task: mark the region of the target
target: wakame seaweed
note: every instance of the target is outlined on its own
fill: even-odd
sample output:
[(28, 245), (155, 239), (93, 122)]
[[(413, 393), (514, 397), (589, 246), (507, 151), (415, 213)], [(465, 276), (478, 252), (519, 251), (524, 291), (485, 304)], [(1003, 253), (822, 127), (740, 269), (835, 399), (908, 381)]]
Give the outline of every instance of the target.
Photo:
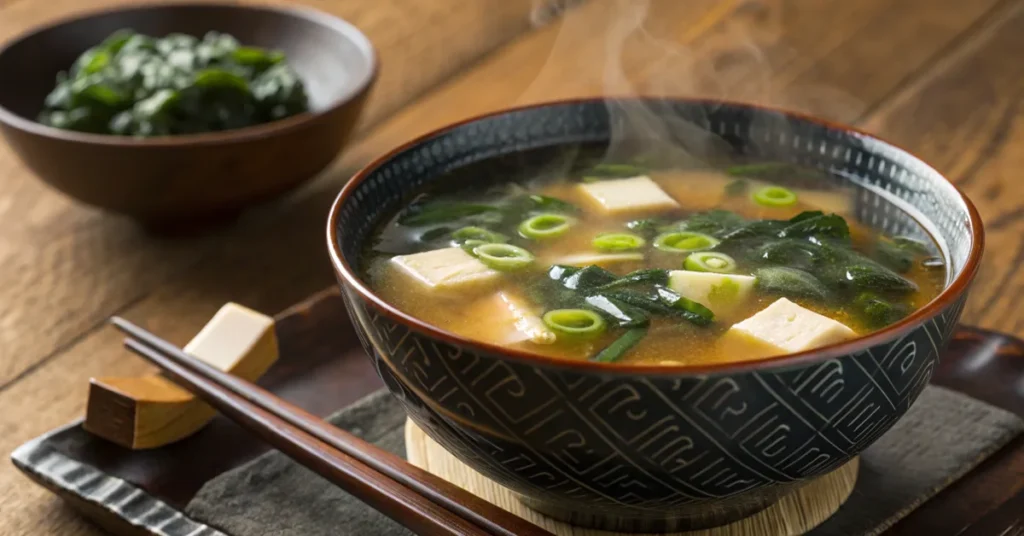
[(698, 213), (691, 216), (678, 224), (678, 229), (707, 234), (720, 238), (745, 226), (748, 222), (742, 217), (732, 212), (717, 209), (709, 211)]
[(882, 298), (872, 292), (863, 292), (855, 298), (853, 305), (861, 320), (866, 325), (873, 328), (880, 328), (900, 320), (910, 314), (910, 307), (906, 304), (893, 302)]
[[(697, 325), (705, 326), (711, 323), (714, 317), (713, 313), (702, 305), (682, 297), (667, 287), (668, 273), (664, 270), (639, 270), (621, 277), (595, 265), (580, 268), (558, 265), (554, 265), (548, 271), (547, 284), (535, 285), (533, 295), (539, 303), (544, 304), (546, 308), (565, 307), (569, 304), (593, 309), (621, 327), (646, 325), (648, 315), (679, 317)], [(562, 289), (552, 289), (549, 282), (557, 282)], [(565, 295), (565, 289), (575, 294)]]
[(886, 293), (902, 294), (916, 290), (917, 285), (888, 266), (853, 249), (849, 227), (844, 218), (835, 214), (826, 214), (820, 211), (805, 211), (787, 220), (762, 219), (741, 222), (724, 211), (713, 211), (692, 216), (686, 223), (693, 222), (699, 228), (722, 239), (715, 249), (743, 258), (756, 267), (781, 267), (814, 274), (815, 284), (811, 285), (793, 273), (782, 272), (761, 287), (774, 292), (785, 292), (789, 286), (798, 285), (800, 295), (823, 299), (832, 291), (846, 293), (870, 290)]
[(586, 297), (584, 300), (588, 308), (593, 309), (611, 319), (620, 327), (634, 327), (645, 326), (649, 324), (649, 317), (645, 312), (638, 308), (629, 305), (615, 298), (604, 294), (598, 293)]
[(310, 103), (304, 85), (281, 52), (243, 45), (230, 35), (211, 31), (201, 38), (183, 34), (172, 34), (157, 38), (122, 29), (83, 53), (67, 71), (58, 74), (56, 86), (45, 99), (39, 121), (52, 127), (85, 132), (142, 137), (199, 133), (234, 129), (273, 121), (307, 111)]
[(604, 284), (597, 289), (604, 290), (633, 285), (638, 284), (645, 284), (664, 285), (668, 283), (669, 277), (669, 271), (662, 269), (642, 269), (629, 273), (610, 282)]
[(931, 255), (931, 251), (923, 244), (912, 239), (903, 237), (898, 237), (892, 239), (880, 238), (876, 241), (874, 253), (880, 263), (900, 273), (907, 273), (912, 267), (914, 261), (917, 257)]
[(811, 273), (795, 268), (782, 266), (760, 268), (754, 272), (757, 289), (774, 294), (809, 298), (823, 301), (829, 297), (830, 292), (827, 286)]
[(617, 339), (592, 357), (590, 361), (599, 362), (613, 362), (620, 359), (646, 336), (648, 331), (648, 327), (636, 327), (627, 331)]

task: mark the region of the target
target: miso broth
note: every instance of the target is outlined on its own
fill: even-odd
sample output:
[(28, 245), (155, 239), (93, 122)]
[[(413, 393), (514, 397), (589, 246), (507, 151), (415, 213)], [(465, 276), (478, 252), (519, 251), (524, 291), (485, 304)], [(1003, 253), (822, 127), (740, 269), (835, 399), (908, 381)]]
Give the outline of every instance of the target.
[(820, 171), (783, 164), (754, 162), (708, 168), (650, 168), (628, 164), (599, 164), (570, 171), (504, 179), (499, 183), (469, 192), (465, 176), (452, 178), (449, 188), (423, 193), (381, 227), (363, 258), (367, 281), (382, 298), (412, 316), (470, 339), (555, 357), (622, 363), (706, 364), (779, 355), (851, 339), (897, 322), (938, 295), (947, 280), (935, 243), (911, 217), (901, 213), (901, 236), (887, 236), (854, 220), (858, 190)]

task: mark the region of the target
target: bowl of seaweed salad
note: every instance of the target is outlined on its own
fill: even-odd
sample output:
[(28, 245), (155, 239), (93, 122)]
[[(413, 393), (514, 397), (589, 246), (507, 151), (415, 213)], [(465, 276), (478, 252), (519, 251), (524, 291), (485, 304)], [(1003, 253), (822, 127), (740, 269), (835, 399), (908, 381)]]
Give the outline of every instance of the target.
[(58, 72), (56, 86), (46, 97), (39, 121), (53, 127), (84, 132), (145, 137), (221, 131), (266, 123), (308, 111), (309, 101), (302, 79), (289, 64), (284, 52), (242, 44), (232, 35), (211, 30), (201, 38), (181, 33), (155, 37), (124, 29), (115, 32), (77, 58), (69, 70)]
[(33, 29), (0, 47), (0, 131), (22, 161), (48, 185), (81, 202), (133, 218), (158, 231), (190, 230), (232, 217), (251, 204), (276, 197), (320, 173), (337, 157), (356, 123), (377, 72), (376, 53), (367, 37), (350, 23), (311, 8), (202, 2), (140, 5), (81, 14)]

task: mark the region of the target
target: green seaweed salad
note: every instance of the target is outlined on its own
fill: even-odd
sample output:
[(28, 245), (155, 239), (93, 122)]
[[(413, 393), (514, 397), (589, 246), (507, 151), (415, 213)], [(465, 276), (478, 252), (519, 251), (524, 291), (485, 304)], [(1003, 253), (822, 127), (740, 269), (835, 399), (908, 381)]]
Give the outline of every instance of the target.
[(309, 110), (309, 102), (303, 82), (288, 64), (283, 53), (240, 44), (233, 36), (211, 31), (202, 38), (177, 33), (157, 38), (122, 29), (82, 54), (67, 72), (58, 73), (56, 86), (46, 98), (39, 120), (47, 125), (72, 131), (141, 137), (189, 134), (235, 129), (278, 120)]

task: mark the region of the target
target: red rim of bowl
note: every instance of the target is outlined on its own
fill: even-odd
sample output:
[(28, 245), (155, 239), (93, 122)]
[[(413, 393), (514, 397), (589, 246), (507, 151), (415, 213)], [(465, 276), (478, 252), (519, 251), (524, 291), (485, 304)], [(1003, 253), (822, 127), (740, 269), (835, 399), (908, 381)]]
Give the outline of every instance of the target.
[(845, 342), (801, 352), (765, 358), (704, 365), (618, 364), (556, 358), (469, 339), (437, 327), (403, 312), (376, 295), (354, 272), (348, 262), (343, 259), (337, 241), (337, 218), (340, 207), (363, 181), (376, 169), (396, 155), (431, 138), (469, 123), (522, 110), (620, 99), (651, 100), (669, 100), (709, 106), (720, 105), (754, 109), (769, 113), (781, 114), (836, 130), (854, 133), (886, 144), (913, 156), (909, 151), (859, 129), (831, 122), (802, 113), (748, 103), (709, 99), (668, 98), (633, 96), (622, 97), (609, 96), (598, 98), (575, 98), (520, 106), (473, 116), (419, 136), (382, 155), (363, 168), (344, 186), (331, 207), (327, 225), (328, 248), (333, 266), (346, 284), (378, 310), (392, 319), (430, 337), (477, 352), (501, 356), (533, 365), (615, 375), (682, 375), (736, 373), (798, 366), (860, 352), (875, 345), (895, 340), (941, 312), (966, 291), (978, 270), (984, 245), (984, 232), (980, 215), (974, 205), (953, 182), (926, 164), (956, 192), (968, 210), (971, 230), (971, 249), (963, 269), (935, 298), (902, 320), (885, 328)]
[(13, 46), (44, 32), (69, 23), (116, 13), (151, 10), (157, 8), (218, 8), (270, 12), (283, 16), (300, 18), (329, 28), (349, 39), (369, 61), (369, 68), (363, 79), (321, 109), (306, 112), (272, 122), (224, 131), (146, 138), (78, 132), (51, 127), (16, 114), (0, 104), (0, 122), (35, 135), (75, 142), (99, 145), (151, 147), (173, 147), (187, 145), (212, 145), (241, 142), (287, 132), (306, 124), (321, 116), (337, 111), (370, 87), (379, 73), (379, 59), (371, 42), (365, 34), (349, 22), (325, 12), (310, 7), (231, 3), (223, 2), (145, 2), (126, 8), (108, 8), (85, 12), (53, 20), (37, 26), (13, 38), (0, 46), (0, 57)]

